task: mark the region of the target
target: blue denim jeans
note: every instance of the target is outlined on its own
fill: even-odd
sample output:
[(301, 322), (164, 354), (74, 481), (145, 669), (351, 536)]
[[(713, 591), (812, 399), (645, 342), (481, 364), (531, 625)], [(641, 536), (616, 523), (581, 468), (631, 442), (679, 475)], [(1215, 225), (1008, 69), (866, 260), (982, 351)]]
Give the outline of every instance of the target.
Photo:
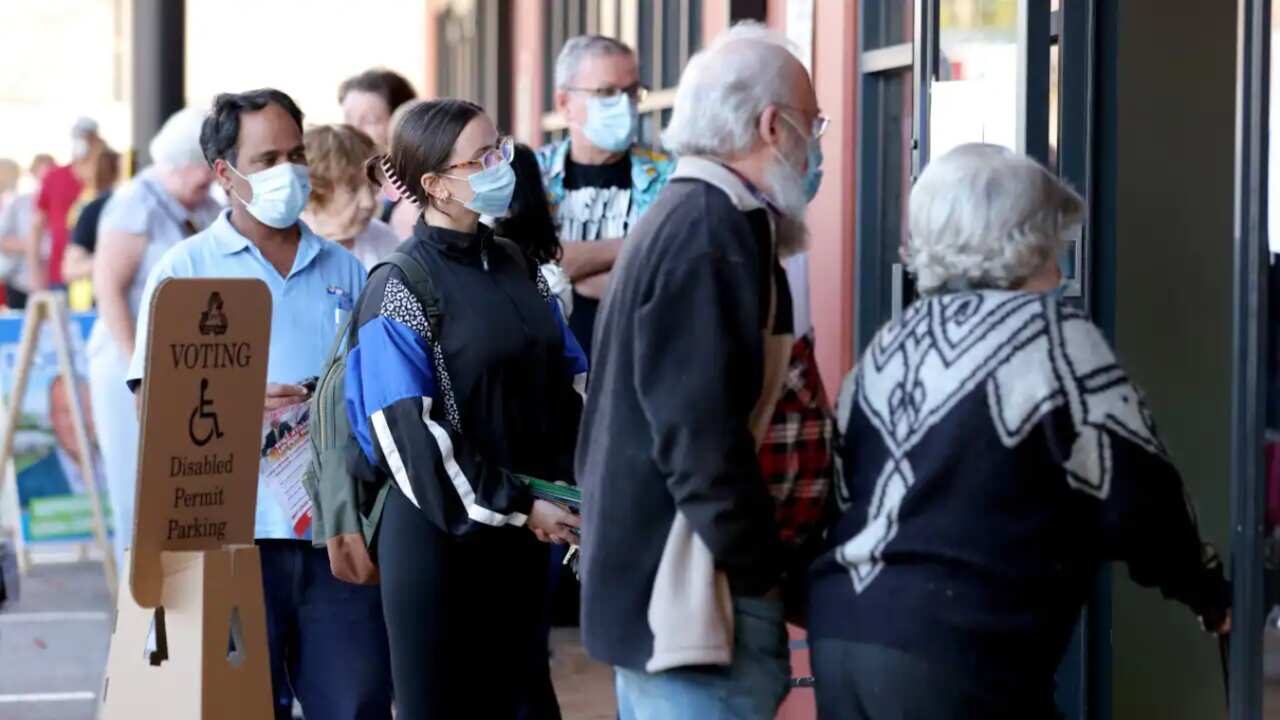
[(789, 646), (781, 601), (752, 598), (734, 598), (735, 641), (732, 665), (726, 667), (704, 668), (685, 668), (654, 674), (618, 668), (615, 677), (620, 720), (772, 720), (788, 689), (790, 677)]

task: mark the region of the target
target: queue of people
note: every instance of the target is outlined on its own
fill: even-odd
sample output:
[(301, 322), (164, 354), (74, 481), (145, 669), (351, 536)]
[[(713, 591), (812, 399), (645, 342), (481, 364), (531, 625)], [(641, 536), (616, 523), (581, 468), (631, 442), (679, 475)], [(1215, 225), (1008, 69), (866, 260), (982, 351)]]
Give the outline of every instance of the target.
[[(377, 69), (344, 81), (338, 97), (348, 124), (305, 128), (302, 109), (276, 89), (219, 95), (210, 109), (183, 109), (166, 123), (149, 147), (155, 163), (103, 200), (89, 257), (100, 316), (90, 343), (93, 398), (117, 529), (130, 527), (138, 429), (130, 393), (144, 378), (149, 299), (165, 278), (245, 277), (263, 280), (273, 297), (266, 411), (312, 400), (307, 381), (322, 374), (342, 312), (350, 310), (343, 397), (359, 470), (386, 488), (374, 547), (380, 584), (358, 586), (334, 578), (325, 546), (297, 533), (269, 487), (259, 487), (254, 532), (261, 551), (275, 717), (290, 718), (295, 700), (311, 720), (453, 718), (560, 718), (548, 667), (547, 598), (566, 553), (581, 551), (582, 637), (590, 655), (613, 666), (621, 719), (773, 718), (791, 683), (786, 620), (809, 628), (819, 716), (823, 719), (1054, 718), (1053, 677), (1097, 568), (1110, 560), (1127, 562), (1133, 579), (1187, 605), (1210, 633), (1230, 631), (1229, 591), (1143, 401), (1097, 328), (1057, 296), (1059, 250), (1084, 213), (1080, 197), (1035, 162), (993, 145), (964, 145), (932, 161), (911, 191), (904, 257), (922, 297), (879, 332), (829, 408), (816, 373), (794, 371), (812, 356), (812, 337), (797, 337), (785, 261), (807, 245), (806, 208), (822, 184), (822, 138), (830, 123), (787, 41), (755, 23), (737, 24), (694, 56), (683, 71), (661, 152), (638, 143), (638, 109), (646, 97), (633, 50), (605, 36), (570, 38), (555, 64), (555, 105), (569, 126), (566, 138), (536, 151), (505, 136), (482, 107), (463, 99), (416, 99), (407, 81)], [(81, 254), (43, 253), (40, 237), (64, 235), (50, 211), (83, 188), (70, 168), (54, 168), (31, 209), (0, 212), (0, 252), (22, 249), (33, 289), (83, 275)], [(811, 446), (778, 441), (796, 421), (780, 403), (799, 392), (815, 415)], [(581, 487), (581, 512), (534, 495), (530, 478)], [(77, 124), (77, 168), (106, 155), (88, 124)], [(209, 198), (214, 182), (229, 199), (225, 209)]]

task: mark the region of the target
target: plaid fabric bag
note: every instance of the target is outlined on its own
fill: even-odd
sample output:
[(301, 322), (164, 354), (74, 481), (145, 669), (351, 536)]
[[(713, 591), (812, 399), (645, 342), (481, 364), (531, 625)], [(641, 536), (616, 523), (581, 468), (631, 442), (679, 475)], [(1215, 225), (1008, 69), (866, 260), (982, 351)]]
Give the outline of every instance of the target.
[(776, 519), (782, 540), (788, 548), (800, 548), (816, 530), (820, 532), (826, 501), (834, 479), (833, 445), (835, 419), (817, 368), (812, 336), (806, 335), (797, 339), (793, 346), (783, 389), (771, 418), (769, 427), (759, 451), (762, 472), (776, 503)]

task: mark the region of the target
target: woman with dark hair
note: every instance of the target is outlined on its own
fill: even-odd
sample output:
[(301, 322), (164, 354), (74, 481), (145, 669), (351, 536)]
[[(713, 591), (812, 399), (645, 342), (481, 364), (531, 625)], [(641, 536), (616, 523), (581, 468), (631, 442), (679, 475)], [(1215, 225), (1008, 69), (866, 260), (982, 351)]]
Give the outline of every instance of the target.
[[(360, 130), (373, 140), (379, 153), (385, 153), (390, 141), (397, 112), (416, 99), (416, 94), (411, 84), (401, 75), (383, 68), (374, 68), (347, 79), (339, 85), (338, 100), (343, 112), (344, 123)], [(401, 200), (384, 198), (377, 219), (388, 224), (401, 240), (411, 234), (414, 214), (413, 208)]]
[(509, 213), (496, 221), (495, 231), (499, 236), (511, 238), (538, 264), (551, 291), (560, 303), (563, 316), (567, 319), (572, 312), (572, 284), (559, 263), (563, 250), (552, 218), (535, 151), (527, 145), (516, 144), (512, 164), (515, 173), (516, 183)]
[(415, 99), (416, 94), (411, 84), (402, 76), (390, 70), (374, 68), (347, 79), (339, 86), (338, 99), (343, 111), (345, 124), (355, 127), (373, 139), (380, 151), (385, 151), (390, 139), (390, 123), (392, 115), (401, 105)]
[(389, 152), (370, 165), (422, 212), (411, 239), (400, 249), (422, 268), (434, 293), (392, 264), (376, 268), (355, 309), (356, 331), (348, 358), (346, 388), (349, 420), (367, 458), (391, 480), (376, 543), (399, 715), (410, 720), (441, 717), (516, 718), (543, 686), (549, 671), (541, 625), (548, 548), (538, 542), (576, 543), (577, 517), (559, 506), (533, 497), (527, 478), (570, 481), (582, 400), (574, 386), (587, 364), (555, 303), (539, 293), (534, 263), (511, 243), (496, 239), (479, 218), (505, 216), (514, 190), (513, 143), (500, 135), (479, 105), (445, 98), (412, 107), (397, 124)]

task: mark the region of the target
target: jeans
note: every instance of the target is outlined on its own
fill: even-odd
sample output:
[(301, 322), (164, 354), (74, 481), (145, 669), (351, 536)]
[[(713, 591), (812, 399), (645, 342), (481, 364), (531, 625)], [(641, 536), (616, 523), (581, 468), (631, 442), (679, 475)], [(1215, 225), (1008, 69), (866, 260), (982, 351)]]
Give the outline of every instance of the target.
[(616, 669), (616, 688), (620, 720), (772, 720), (788, 690), (790, 677), (789, 646), (781, 602), (756, 598), (734, 598), (734, 648), (732, 665), (725, 667), (703, 668), (684, 668), (653, 674), (621, 668)]
[(295, 696), (301, 704), (307, 720), (387, 720), (391, 717), (392, 685), (387, 635), (383, 618), (379, 587), (347, 584), (331, 576), (326, 549), (312, 547), (309, 542), (282, 540), (259, 540), (263, 580), (274, 707), (276, 720), (289, 720)]
[(823, 638), (811, 641), (818, 715), (821, 720), (1047, 720), (1059, 720), (1060, 716), (1053, 705), (1051, 685), (1042, 693), (996, 686), (976, 668), (942, 667), (897, 649), (878, 645)]

